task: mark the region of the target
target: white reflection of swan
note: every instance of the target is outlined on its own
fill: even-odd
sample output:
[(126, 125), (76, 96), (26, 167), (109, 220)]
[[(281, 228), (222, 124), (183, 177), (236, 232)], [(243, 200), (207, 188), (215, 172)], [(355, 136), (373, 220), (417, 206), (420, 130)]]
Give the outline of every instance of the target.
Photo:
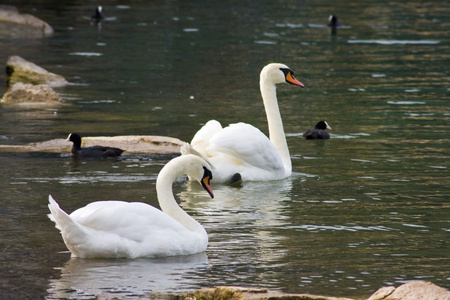
[(69, 260), (61, 270), (61, 278), (51, 280), (49, 286), (47, 299), (91, 299), (103, 292), (113, 292), (123, 296), (132, 294), (135, 295), (143, 294), (147, 292), (175, 292), (195, 287), (199, 283), (199, 279), (188, 275), (192, 273), (198, 272), (207, 267), (207, 256), (204, 252), (194, 255), (152, 259), (143, 258), (131, 260), (103, 259), (80, 259), (74, 258)]

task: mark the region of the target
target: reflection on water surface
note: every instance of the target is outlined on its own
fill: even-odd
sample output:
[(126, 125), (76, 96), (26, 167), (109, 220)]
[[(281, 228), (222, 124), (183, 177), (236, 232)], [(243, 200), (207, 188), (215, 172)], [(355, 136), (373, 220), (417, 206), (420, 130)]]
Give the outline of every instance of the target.
[(51, 279), (48, 291), (49, 295), (48, 299), (91, 299), (105, 291), (114, 293), (123, 296), (135, 296), (145, 292), (163, 292), (170, 291), (174, 292), (183, 290), (196, 283), (197, 279), (193, 277), (189, 278), (189, 274), (193, 272), (200, 272), (207, 267), (207, 257), (205, 252), (197, 255), (156, 259), (115, 260), (103, 259), (71, 259), (60, 269), (61, 273), (61, 277), (52, 281)]

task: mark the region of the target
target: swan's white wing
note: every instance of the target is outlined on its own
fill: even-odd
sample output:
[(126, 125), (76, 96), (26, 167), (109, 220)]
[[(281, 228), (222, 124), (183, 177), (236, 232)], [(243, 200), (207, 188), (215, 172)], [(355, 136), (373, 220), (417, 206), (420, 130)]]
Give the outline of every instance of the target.
[(136, 202), (110, 201), (98, 201), (90, 204), (73, 212), (70, 216), (72, 218), (82, 226), (90, 228), (94, 230), (107, 232), (129, 240), (141, 242), (151, 234), (159, 234), (163, 232), (185, 232), (186, 228), (180, 223), (158, 209), (147, 204)]
[(202, 154), (205, 155), (206, 152), (205, 149), (209, 144), (211, 139), (218, 133), (222, 130), (222, 126), (221, 125), (218, 121), (214, 120), (210, 120), (195, 134), (190, 144), (198, 151)]
[(206, 149), (209, 151), (222, 151), (234, 156), (245, 164), (249, 164), (264, 169), (273, 169), (284, 168), (280, 157), (275, 147), (265, 134), (255, 127), (249, 124), (243, 123), (235, 123), (237, 124), (232, 124), (222, 130), (211, 139), (210, 146)]
[(235, 173), (240, 173), (243, 180), (264, 180), (273, 178), (282, 177), (284, 173), (284, 167), (281, 159), (276, 149), (270, 140), (258, 129), (251, 125), (244, 123), (231, 124), (231, 125), (216, 133), (210, 140), (208, 145), (205, 149), (205, 156), (210, 159), (214, 167), (217, 181), (221, 182), (229, 180)]
[(204, 155), (193, 148), (191, 144), (187, 143), (185, 143), (181, 146), (180, 151), (182, 155), (186, 155), (191, 154), (197, 156), (201, 158), (208, 163), (210, 169), (214, 168), (213, 167), (211, 163)]

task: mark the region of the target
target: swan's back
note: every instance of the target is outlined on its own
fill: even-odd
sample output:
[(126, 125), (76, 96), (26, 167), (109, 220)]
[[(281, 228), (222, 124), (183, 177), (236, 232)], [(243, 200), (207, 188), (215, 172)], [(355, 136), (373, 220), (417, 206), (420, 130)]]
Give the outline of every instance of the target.
[[(275, 147), (266, 136), (258, 129), (250, 124), (242, 123), (235, 123), (215, 132), (212, 136), (200, 134), (209, 138), (201, 140), (201, 147), (196, 135), (192, 141), (192, 143), (196, 150), (208, 159), (213, 167), (214, 175), (214, 182), (224, 182), (229, 181), (234, 174), (239, 173), (243, 180), (264, 180), (282, 178), (286, 177), (284, 165)], [(214, 132), (213, 128), (218, 128), (215, 124), (210, 121), (198, 132)], [(213, 125), (211, 129), (204, 130), (209, 124)]]
[(222, 126), (221, 126), (220, 122), (219, 122), (215, 120), (210, 120), (196, 133), (192, 139), (190, 144), (199, 152), (205, 156), (206, 148), (210, 143), (211, 139), (218, 133), (222, 130)]
[[(282, 162), (275, 148), (268, 138), (258, 128), (246, 123), (238, 123), (234, 124), (231, 124), (211, 139), (211, 144), (208, 148), (209, 151), (226, 151), (229, 155), (233, 155), (244, 163), (259, 168), (268, 168), (275, 170), (278, 168), (282, 169)], [(265, 145), (265, 148), (257, 147), (261, 145)], [(247, 142), (252, 140), (252, 143)]]

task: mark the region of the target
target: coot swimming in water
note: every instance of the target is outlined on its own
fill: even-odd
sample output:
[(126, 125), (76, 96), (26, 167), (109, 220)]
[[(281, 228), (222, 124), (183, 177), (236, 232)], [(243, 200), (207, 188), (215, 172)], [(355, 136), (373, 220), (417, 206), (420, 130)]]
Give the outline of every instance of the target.
[(331, 32), (332, 34), (336, 34), (337, 32), (337, 27), (341, 26), (340, 25), (340, 22), (339, 22), (337, 17), (334, 15), (330, 15), (328, 21), (328, 26), (331, 27)]
[(100, 20), (104, 19), (104, 15), (102, 13), (102, 6), (98, 6), (96, 9), (95, 13), (91, 16), (91, 19), (97, 21), (102, 21)]
[(330, 139), (330, 137), (329, 133), (325, 131), (326, 129), (331, 130), (331, 127), (326, 123), (328, 122), (321, 120), (323, 121), (319, 121), (315, 126), (315, 129), (310, 129), (306, 131), (302, 136), (306, 139)]

